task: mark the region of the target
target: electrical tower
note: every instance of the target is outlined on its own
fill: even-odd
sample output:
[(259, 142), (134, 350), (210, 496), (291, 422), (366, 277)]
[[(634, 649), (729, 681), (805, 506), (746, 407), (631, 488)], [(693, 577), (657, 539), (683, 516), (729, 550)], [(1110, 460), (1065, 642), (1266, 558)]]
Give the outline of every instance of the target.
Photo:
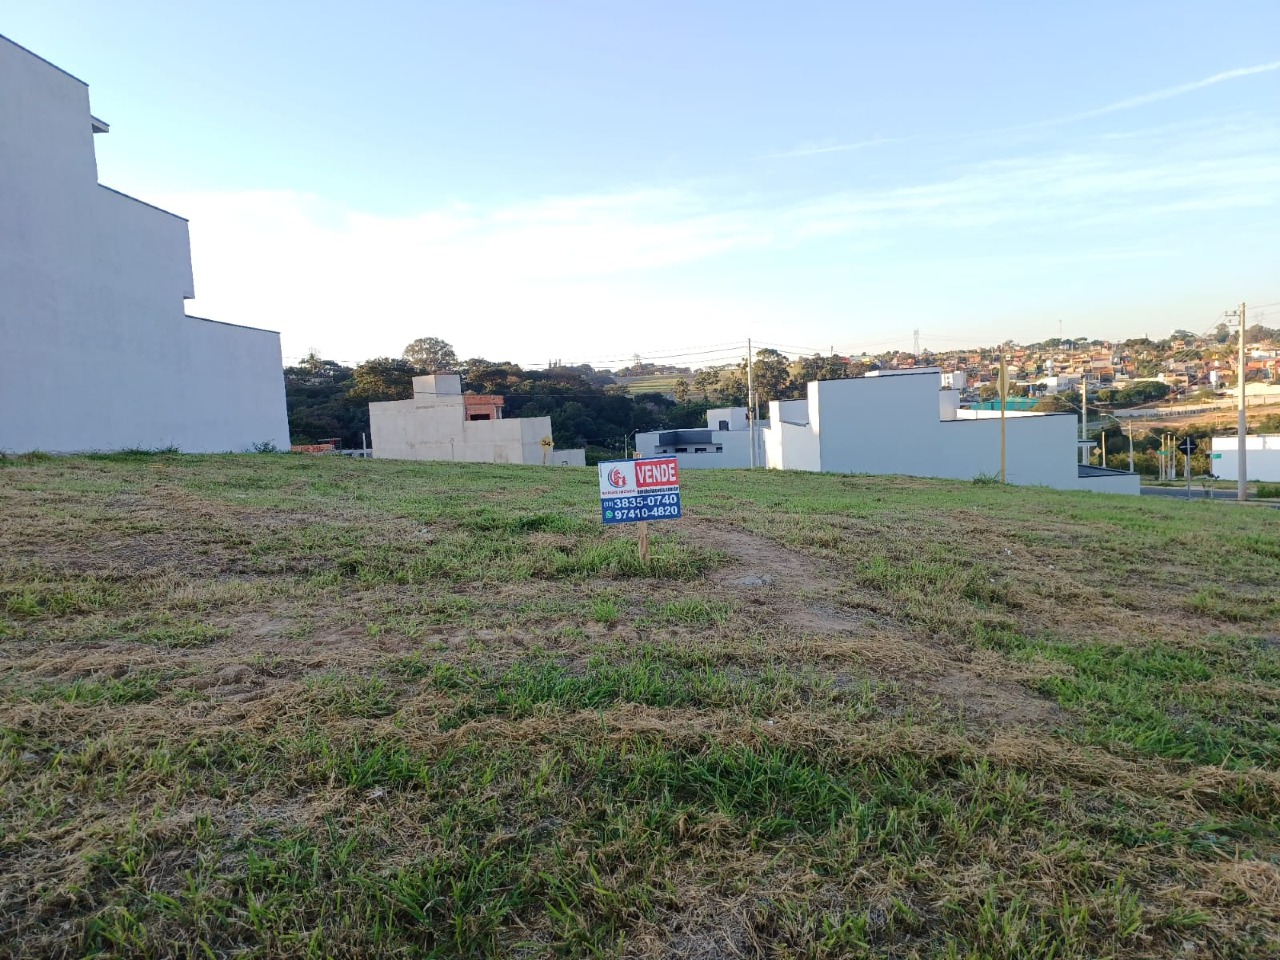
[(916, 356), (920, 356), (920, 332), (917, 327), (913, 332), (914, 349), (913, 351)]

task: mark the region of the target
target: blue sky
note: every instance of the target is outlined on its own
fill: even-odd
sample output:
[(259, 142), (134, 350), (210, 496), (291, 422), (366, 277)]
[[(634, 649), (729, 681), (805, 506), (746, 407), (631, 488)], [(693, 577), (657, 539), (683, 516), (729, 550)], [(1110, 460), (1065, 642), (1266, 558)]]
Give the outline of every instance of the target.
[[(191, 218), (198, 315), (281, 330), (287, 359), (311, 349), (348, 362), (399, 351), (416, 335), (444, 336), (465, 357), (616, 364), (631, 356), (717, 349), (747, 338), (795, 348), (858, 351), (910, 346), (915, 328), (932, 348), (1065, 336), (1111, 337), (1205, 328), (1237, 301), (1280, 302), (1280, 2), (876, 3), (325, 3), (0, 2), (0, 31), (89, 83), (93, 111), (113, 126), (97, 143), (101, 181)], [(1260, 317), (1280, 326), (1280, 305)]]

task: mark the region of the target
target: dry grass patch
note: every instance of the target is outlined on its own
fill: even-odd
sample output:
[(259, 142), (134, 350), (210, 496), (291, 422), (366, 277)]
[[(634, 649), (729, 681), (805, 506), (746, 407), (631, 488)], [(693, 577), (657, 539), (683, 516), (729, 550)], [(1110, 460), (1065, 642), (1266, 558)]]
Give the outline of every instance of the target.
[(714, 473), (687, 478), (688, 522), (657, 526), (655, 563), (641, 565), (627, 532), (599, 528), (591, 472), (278, 456), (165, 456), (8, 460), (0, 469), (0, 541), (20, 546), (0, 560), (0, 956), (1045, 957), (1277, 956), (1280, 784), (1276, 594), (1280, 541), (1229, 505), (1152, 503), (958, 484), (779, 474)]

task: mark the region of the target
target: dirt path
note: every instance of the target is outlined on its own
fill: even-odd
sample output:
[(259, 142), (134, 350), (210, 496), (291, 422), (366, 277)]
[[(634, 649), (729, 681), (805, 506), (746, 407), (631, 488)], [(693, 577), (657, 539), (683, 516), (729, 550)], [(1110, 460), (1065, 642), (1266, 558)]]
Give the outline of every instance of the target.
[(719, 590), (785, 625), (812, 653), (835, 662), (850, 658), (867, 664), (893, 681), (913, 688), (968, 719), (1000, 723), (1052, 725), (1066, 721), (1067, 715), (1055, 704), (1008, 676), (1011, 665), (1002, 658), (975, 656), (968, 650), (960, 660), (956, 651), (892, 619), (887, 599), (850, 581), (832, 563), (793, 551), (768, 539), (738, 528), (697, 518), (685, 518), (684, 529), (702, 543), (725, 553), (731, 560), (711, 577)]

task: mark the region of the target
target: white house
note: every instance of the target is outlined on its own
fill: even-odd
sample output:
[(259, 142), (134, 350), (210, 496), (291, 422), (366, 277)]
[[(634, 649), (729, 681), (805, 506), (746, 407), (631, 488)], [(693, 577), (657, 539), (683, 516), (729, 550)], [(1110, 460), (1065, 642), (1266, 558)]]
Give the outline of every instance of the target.
[[(1280, 434), (1246, 434), (1245, 443), (1247, 479), (1266, 482), (1280, 482)], [(1232, 435), (1211, 438), (1211, 453), (1222, 455), (1212, 461), (1212, 472), (1221, 479), (1235, 481), (1239, 479), (1238, 459), (1239, 453), (1239, 437)]]
[[(771, 401), (769, 426), (763, 430), (767, 465), (773, 468), (845, 473), (892, 474), (961, 479), (1000, 475), (1000, 411), (960, 409), (957, 391), (941, 389), (941, 373), (936, 367), (874, 372), (862, 378), (809, 382), (804, 400)], [(1139, 494), (1138, 475), (1084, 466), (1077, 461), (1077, 420), (1072, 414), (1048, 414), (1019, 411), (1006, 413), (1006, 473), (1009, 483), (1121, 493)]]
[[(747, 407), (713, 408), (706, 413), (708, 428), (682, 429), (637, 433), (635, 437), (637, 457), (675, 455), (682, 469), (695, 468), (744, 468), (752, 466), (750, 433)], [(765, 465), (763, 424), (756, 424), (756, 465)]]
[(1047, 375), (1034, 383), (1044, 395), (1051, 396), (1075, 390), (1079, 387), (1081, 378), (1075, 375)]
[(183, 301), (194, 296), (188, 229), (185, 219), (98, 184), (93, 137), (109, 127), (91, 115), (86, 84), (0, 35), (0, 450), (65, 452), (175, 446), (187, 452), (240, 451), (268, 443), (287, 450), (289, 442), (279, 335), (273, 332), (186, 316)]
[(453, 373), (413, 377), (413, 398), (401, 401), (375, 402), (368, 404), (374, 458), (417, 460), (446, 460), (497, 463), (585, 466), (585, 450), (554, 450), (550, 417), (502, 419), (503, 398), (491, 395), (463, 395), (459, 376)]

